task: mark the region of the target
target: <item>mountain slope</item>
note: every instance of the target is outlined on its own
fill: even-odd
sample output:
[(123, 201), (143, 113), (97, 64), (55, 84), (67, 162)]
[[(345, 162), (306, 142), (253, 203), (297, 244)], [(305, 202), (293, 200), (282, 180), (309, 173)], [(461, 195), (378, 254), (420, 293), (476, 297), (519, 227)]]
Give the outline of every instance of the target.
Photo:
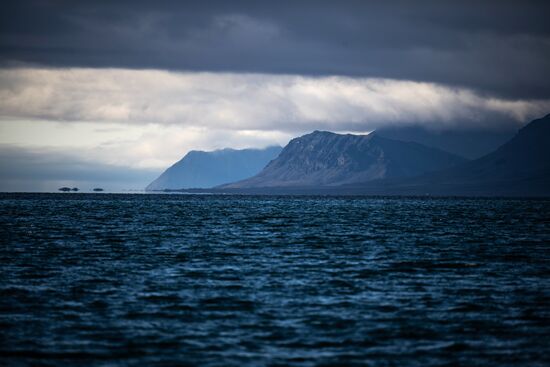
[(523, 128), (508, 142), (503, 145), (494, 152), (461, 167), (454, 171), (456, 175), (460, 175), (462, 180), (473, 180), (514, 179), (520, 177), (528, 177), (550, 167), (550, 114), (542, 118), (533, 121)]
[(465, 163), (453, 168), (408, 179), (388, 180), (383, 180), (376, 182), (368, 182), (340, 187), (345, 191), (353, 190), (366, 194), (390, 194), (405, 195), (412, 194), (457, 195), (510, 196), (550, 196), (550, 114), (543, 118), (532, 121), (518, 132), (512, 139), (493, 152), (479, 159)]
[(242, 150), (226, 149), (209, 152), (199, 151), (191, 151), (179, 161), (162, 173), (159, 177), (146, 187), (146, 191), (165, 190), (167, 189), (172, 190), (190, 188), (208, 188), (225, 183), (234, 181), (249, 177), (261, 171), (262, 168), (279, 154), (282, 148), (278, 146), (274, 146), (263, 149), (246, 149)]
[(260, 173), (255, 176), (245, 180), (221, 186), (223, 188), (284, 187), (302, 187), (335, 186), (384, 178), (407, 177), (448, 167), (464, 162), (463, 158), (435, 149), (426, 147), (416, 143), (396, 141), (384, 138), (374, 133), (367, 135), (343, 135), (327, 132), (316, 131), (310, 134), (291, 140), (278, 157), (267, 165)]

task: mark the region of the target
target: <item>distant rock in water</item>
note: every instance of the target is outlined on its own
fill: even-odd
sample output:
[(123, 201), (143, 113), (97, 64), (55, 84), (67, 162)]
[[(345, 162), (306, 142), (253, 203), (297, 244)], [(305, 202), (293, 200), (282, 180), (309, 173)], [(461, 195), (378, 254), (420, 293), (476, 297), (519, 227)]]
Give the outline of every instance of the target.
[(68, 187), (62, 187), (58, 189), (59, 191), (66, 192), (71, 192), (71, 191), (75, 192), (79, 191), (79, 189), (75, 187), (72, 188)]
[(385, 178), (408, 177), (453, 166), (465, 162), (464, 158), (433, 148), (429, 148), (418, 143), (397, 141), (382, 137), (375, 133), (367, 135), (342, 135), (329, 132), (317, 131), (291, 140), (278, 157), (270, 163), (257, 175), (248, 179), (223, 186), (221, 188), (289, 187), (334, 186)]
[(165, 190), (173, 190), (189, 188), (210, 188), (218, 185), (243, 179), (254, 175), (261, 171), (270, 161), (278, 156), (282, 149), (280, 146), (274, 146), (263, 149), (246, 149), (242, 150), (226, 149), (209, 152), (199, 151), (191, 151), (182, 159), (169, 168), (150, 184), (146, 188), (147, 191)]
[(93, 191), (96, 192), (102, 192), (105, 190), (102, 188), (94, 188)]

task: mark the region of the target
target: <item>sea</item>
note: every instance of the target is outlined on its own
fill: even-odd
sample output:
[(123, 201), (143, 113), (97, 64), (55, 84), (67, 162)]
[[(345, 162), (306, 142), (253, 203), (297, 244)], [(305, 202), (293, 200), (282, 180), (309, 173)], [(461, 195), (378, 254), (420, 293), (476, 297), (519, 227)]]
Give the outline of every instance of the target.
[(550, 199), (435, 198), (431, 197), (369, 197), (55, 193), (51, 194), (0, 194), (0, 366), (546, 366), (550, 365)]

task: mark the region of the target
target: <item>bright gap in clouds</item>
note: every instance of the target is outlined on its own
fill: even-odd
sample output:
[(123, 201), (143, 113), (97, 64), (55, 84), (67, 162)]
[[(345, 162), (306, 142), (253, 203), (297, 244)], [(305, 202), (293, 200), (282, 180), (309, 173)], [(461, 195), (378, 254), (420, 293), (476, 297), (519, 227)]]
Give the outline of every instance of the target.
[(550, 107), (549, 100), (509, 100), (479, 94), (472, 90), (429, 83), (396, 80), (342, 77), (308, 77), (289, 75), (219, 73), (183, 73), (152, 70), (102, 69), (73, 68), (69, 69), (16, 68), (0, 70), (0, 147), (13, 147), (48, 153), (53, 150), (82, 161), (129, 169), (164, 169), (192, 149), (211, 150), (229, 147), (235, 148), (260, 147), (277, 144), (284, 145), (293, 137), (316, 129), (340, 132), (368, 132), (385, 125), (423, 124), (434, 129), (462, 129), (481, 128), (496, 129), (521, 127), (527, 120), (546, 114)]
[(252, 147), (265, 147), (271, 145), (285, 145), (292, 135), (278, 132), (242, 130), (235, 131), (216, 129), (216, 130), (191, 126), (144, 124), (99, 123), (81, 122), (68, 124), (45, 120), (0, 121), (0, 145), (24, 148), (41, 149), (45, 148), (68, 153), (82, 160), (91, 160), (115, 166), (150, 169), (162, 169), (172, 164), (190, 150), (214, 150), (229, 147), (238, 149)]
[(149, 70), (105, 69), (50, 69), (23, 68), (0, 70), (0, 113), (3, 119), (15, 118), (73, 122), (78, 121), (141, 124), (153, 123), (227, 130), (255, 130), (299, 132), (314, 128), (338, 130), (371, 129), (385, 124), (422, 123), (442, 128), (458, 121), (474, 126), (482, 123), (488, 115), (498, 115), (507, 120), (522, 122), (545, 111), (550, 104), (548, 100), (507, 100), (478, 94), (474, 91), (429, 83), (383, 79), (339, 77), (306, 77), (291, 75), (213, 73), (183, 73)]

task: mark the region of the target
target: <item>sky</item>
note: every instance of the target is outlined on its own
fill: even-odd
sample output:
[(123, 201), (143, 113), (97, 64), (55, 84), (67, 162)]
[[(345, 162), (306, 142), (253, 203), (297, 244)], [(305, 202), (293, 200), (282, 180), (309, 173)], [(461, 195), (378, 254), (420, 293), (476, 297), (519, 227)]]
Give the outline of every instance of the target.
[(141, 190), (163, 170), (192, 150), (207, 150), (285, 145), (290, 139), (313, 130), (366, 133), (382, 127), (420, 125), (432, 130), (517, 130), (527, 122), (550, 112), (550, 4), (546, 1), (242, 1), (37, 1), (2, 1), (0, 16), (0, 191), (54, 191), (60, 186), (77, 186), (86, 191), (99, 186), (112, 190)]

